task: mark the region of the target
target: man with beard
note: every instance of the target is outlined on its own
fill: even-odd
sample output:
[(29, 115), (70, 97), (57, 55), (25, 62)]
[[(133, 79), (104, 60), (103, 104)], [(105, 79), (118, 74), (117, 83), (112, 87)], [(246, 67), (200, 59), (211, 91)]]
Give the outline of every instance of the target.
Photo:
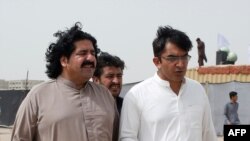
[(124, 61), (119, 58), (119, 57), (108, 54), (110, 53), (102, 52), (98, 57), (97, 66), (94, 74), (93, 81), (97, 83), (97, 84), (101, 84), (108, 88), (109, 90), (112, 94), (115, 99), (117, 106), (119, 114), (120, 113), (123, 101), (123, 98), (119, 97), (120, 91), (121, 93), (123, 75), (124, 65), (125, 67)]
[(118, 115), (114, 99), (110, 93), (106, 88), (89, 81), (89, 80), (93, 75), (96, 65), (96, 60), (98, 51), (96, 39), (91, 35), (85, 32), (81, 31), (81, 23), (76, 23), (73, 27), (65, 31), (53, 34), (58, 38), (56, 42), (50, 44), (46, 52), (47, 69), (46, 73), (51, 80), (38, 85), (32, 89), (22, 103), (18, 111), (14, 125), (11, 140), (14, 141), (95, 141), (116, 141), (117, 139)]
[(216, 141), (217, 139), (214, 128), (208, 99), (204, 89), (198, 82), (185, 77), (188, 63), (191, 57), (188, 52), (192, 49), (192, 44), (188, 36), (183, 32), (172, 28), (168, 26), (158, 28), (156, 37), (153, 42), (153, 46), (154, 56), (152, 60), (158, 70), (153, 77), (147, 79), (131, 88), (124, 98), (123, 106), (121, 115), (120, 130), (120, 141)]

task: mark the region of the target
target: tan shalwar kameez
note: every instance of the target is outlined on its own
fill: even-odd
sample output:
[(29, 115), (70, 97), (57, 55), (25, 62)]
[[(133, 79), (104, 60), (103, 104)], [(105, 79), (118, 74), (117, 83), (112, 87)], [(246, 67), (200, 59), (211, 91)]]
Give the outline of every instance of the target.
[(109, 141), (116, 140), (118, 127), (118, 114), (114, 100), (109, 91), (105, 88), (92, 82), (87, 82), (83, 89), (78, 90), (73, 83), (59, 76), (57, 79), (45, 82), (33, 88), (29, 93), (22, 103), (18, 111), (14, 125), (11, 140), (14, 141)]

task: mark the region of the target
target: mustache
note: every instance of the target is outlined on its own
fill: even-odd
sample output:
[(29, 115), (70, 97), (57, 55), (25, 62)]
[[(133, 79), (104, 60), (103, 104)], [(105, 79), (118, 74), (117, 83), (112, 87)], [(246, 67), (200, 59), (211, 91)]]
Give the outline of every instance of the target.
[(95, 63), (90, 61), (85, 61), (81, 64), (81, 68), (85, 66), (86, 65), (92, 65), (92, 67), (95, 67)]
[(121, 87), (121, 84), (116, 84), (112, 83), (110, 86), (110, 87), (115, 86)]

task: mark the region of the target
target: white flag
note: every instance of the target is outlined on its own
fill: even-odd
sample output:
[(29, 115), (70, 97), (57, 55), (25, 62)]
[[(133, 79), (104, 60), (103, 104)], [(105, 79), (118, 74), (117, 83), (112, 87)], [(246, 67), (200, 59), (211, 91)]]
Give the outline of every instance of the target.
[(217, 44), (218, 48), (224, 47), (228, 48), (230, 44), (228, 40), (221, 34), (218, 33), (217, 38)]

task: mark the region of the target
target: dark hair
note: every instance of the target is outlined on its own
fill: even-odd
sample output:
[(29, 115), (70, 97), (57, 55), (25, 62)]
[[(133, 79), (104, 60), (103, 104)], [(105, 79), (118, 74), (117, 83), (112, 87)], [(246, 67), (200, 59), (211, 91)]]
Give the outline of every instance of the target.
[(72, 53), (75, 49), (74, 43), (81, 40), (90, 40), (92, 43), (94, 47), (94, 49), (96, 53), (95, 57), (97, 58), (97, 54), (99, 51), (98, 47), (97, 46), (97, 42), (95, 38), (91, 35), (88, 33), (81, 31), (82, 27), (80, 22), (76, 22), (74, 26), (69, 29), (67, 29), (64, 31), (59, 31), (53, 35), (58, 38), (56, 42), (55, 43), (51, 43), (47, 49), (45, 54), (46, 56), (46, 69), (47, 67), (46, 73), (49, 78), (54, 79), (58, 77), (62, 72), (62, 67), (60, 62), (60, 58), (63, 56), (67, 57), (69, 59)]
[(95, 78), (96, 77), (100, 77), (101, 76), (103, 72), (103, 68), (108, 66), (110, 67), (115, 66), (113, 67), (121, 68), (122, 72), (124, 70), (125, 64), (123, 60), (122, 60), (118, 57), (110, 54), (106, 52), (101, 52), (97, 59), (97, 64), (96, 69), (94, 73)]
[(238, 94), (236, 93), (238, 92), (233, 91), (232, 90), (229, 94), (230, 99)]
[(172, 28), (173, 27), (167, 26), (163, 26), (165, 27), (160, 27), (158, 28), (156, 37), (153, 42), (153, 46), (154, 56), (156, 57), (160, 57), (165, 47), (166, 43), (170, 42), (175, 44), (180, 48), (187, 52), (191, 50), (192, 46), (192, 44), (188, 36), (183, 32)]

